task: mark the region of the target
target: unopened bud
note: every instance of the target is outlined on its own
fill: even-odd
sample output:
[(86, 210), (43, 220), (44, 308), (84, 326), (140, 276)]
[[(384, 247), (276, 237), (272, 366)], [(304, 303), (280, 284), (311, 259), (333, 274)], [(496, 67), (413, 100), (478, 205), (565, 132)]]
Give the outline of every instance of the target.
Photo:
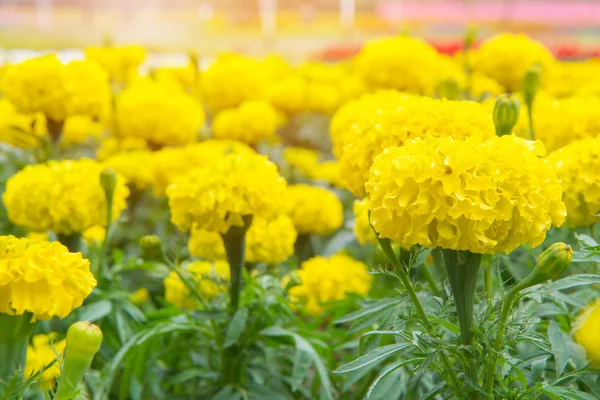
[(573, 250), (567, 243), (558, 242), (553, 244), (542, 253), (538, 258), (536, 268), (543, 276), (545, 278), (554, 280), (558, 279), (571, 263), (573, 255)]
[(115, 171), (111, 169), (107, 168), (101, 172), (100, 177), (100, 183), (105, 193), (106, 198), (108, 203), (112, 202), (113, 197), (117, 182), (117, 177)]
[(496, 101), (493, 112), (493, 120), (496, 130), (497, 136), (504, 136), (512, 133), (512, 130), (518, 121), (520, 105), (518, 99), (509, 94), (499, 95)]
[(452, 78), (450, 78), (441, 82), (438, 88), (439, 98), (445, 98), (449, 100), (458, 100), (460, 97), (460, 88), (456, 80)]
[(523, 96), (527, 107), (532, 107), (535, 96), (539, 90), (541, 85), (541, 69), (538, 63), (527, 70), (523, 78), (522, 86)]
[(69, 355), (89, 358), (91, 359), (99, 350), (102, 342), (103, 336), (102, 332), (99, 327), (87, 321), (81, 321), (71, 325), (67, 331), (66, 342), (66, 350)]
[(147, 259), (151, 259), (158, 258), (162, 251), (162, 242), (160, 238), (156, 235), (146, 235), (141, 238), (139, 242), (140, 246), (142, 250), (142, 254), (143, 258)]

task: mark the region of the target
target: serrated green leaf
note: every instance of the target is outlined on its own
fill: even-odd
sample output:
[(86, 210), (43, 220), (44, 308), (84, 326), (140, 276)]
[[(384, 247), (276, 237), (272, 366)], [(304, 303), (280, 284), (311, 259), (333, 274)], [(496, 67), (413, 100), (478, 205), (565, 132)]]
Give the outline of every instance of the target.
[(362, 356), (355, 360), (340, 367), (333, 372), (335, 374), (342, 374), (354, 371), (383, 361), (393, 355), (413, 345), (405, 342), (399, 344), (395, 344), (387, 345), (370, 352), (363, 356)]
[(360, 310), (351, 313), (339, 319), (334, 322), (336, 324), (341, 324), (354, 321), (367, 316), (378, 312), (387, 308), (393, 307), (397, 305), (402, 301), (396, 297), (395, 298), (385, 299), (374, 302), (370, 304), (366, 307)]
[(394, 364), (387, 366), (379, 376), (377, 376), (369, 388), (366, 396), (368, 400), (376, 388), (384, 378), (394, 371), (407, 365), (416, 362), (425, 360), (425, 358), (414, 358), (398, 363), (399, 364)]
[(232, 346), (236, 344), (241, 336), (245, 331), (249, 313), (248, 309), (244, 307), (236, 311), (231, 320), (228, 326), (226, 333), (225, 339), (223, 344), (223, 348), (227, 348)]
[(553, 282), (547, 285), (546, 289), (550, 291), (556, 291), (568, 289), (575, 287), (586, 285), (596, 284), (600, 284), (600, 274), (578, 274), (570, 276), (564, 278)]
[(569, 357), (569, 350), (564, 337), (563, 333), (557, 323), (553, 320), (551, 320), (548, 329), (548, 335), (549, 341), (551, 345), (553, 354), (555, 361), (555, 365), (556, 375), (560, 376), (566, 367)]

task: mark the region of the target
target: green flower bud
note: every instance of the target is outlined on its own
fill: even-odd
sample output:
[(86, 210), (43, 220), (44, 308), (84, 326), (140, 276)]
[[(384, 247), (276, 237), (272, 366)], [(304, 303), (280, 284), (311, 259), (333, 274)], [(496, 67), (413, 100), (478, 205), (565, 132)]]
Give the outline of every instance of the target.
[(162, 251), (162, 242), (160, 238), (156, 235), (146, 235), (141, 238), (139, 242), (140, 246), (142, 250), (142, 255), (144, 259), (151, 259), (158, 258)]
[(541, 85), (541, 67), (537, 64), (527, 70), (523, 78), (522, 87), (523, 95), (525, 102), (528, 107), (532, 106), (535, 96), (539, 90)]
[(475, 28), (471, 26), (472, 27), (468, 27), (465, 33), (464, 38), (464, 48), (467, 50), (471, 48), (476, 40), (477, 36), (477, 32)]
[(573, 251), (570, 245), (560, 242), (558, 242), (553, 244), (542, 253), (538, 258), (536, 266), (536, 270), (539, 271), (544, 278), (553, 280), (558, 279), (571, 263), (573, 255)]
[(100, 182), (103, 189), (108, 203), (112, 202), (113, 197), (117, 182), (117, 177), (115, 171), (111, 169), (107, 168), (102, 171), (100, 175)]
[(458, 84), (455, 79), (450, 78), (441, 82), (438, 88), (438, 93), (440, 98), (445, 98), (451, 100), (458, 100), (460, 97), (460, 88)]
[(518, 99), (509, 94), (499, 95), (496, 101), (493, 112), (493, 121), (495, 125), (497, 136), (504, 136), (512, 133), (512, 130), (518, 121), (520, 105)]

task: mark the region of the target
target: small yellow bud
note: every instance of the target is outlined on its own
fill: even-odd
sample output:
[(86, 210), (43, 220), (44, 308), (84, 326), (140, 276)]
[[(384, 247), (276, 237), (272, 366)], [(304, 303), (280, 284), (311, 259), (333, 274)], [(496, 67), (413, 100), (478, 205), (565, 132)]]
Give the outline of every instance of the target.
[(518, 99), (509, 94), (499, 95), (496, 101), (493, 112), (493, 121), (495, 125), (497, 137), (511, 134), (513, 128), (516, 124), (518, 120), (520, 105)]
[(568, 267), (572, 261), (573, 253), (571, 246), (561, 242), (553, 244), (538, 257), (536, 268), (545, 278), (554, 280), (559, 278), (561, 275)]

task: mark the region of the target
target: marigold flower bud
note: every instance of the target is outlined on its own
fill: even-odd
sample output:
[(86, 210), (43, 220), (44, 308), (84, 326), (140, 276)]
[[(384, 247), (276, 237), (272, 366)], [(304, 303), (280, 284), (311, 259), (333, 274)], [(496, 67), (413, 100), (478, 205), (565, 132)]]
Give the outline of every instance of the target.
[(107, 201), (111, 203), (117, 183), (117, 177), (115, 171), (109, 168), (106, 168), (101, 172), (100, 177), (100, 182), (105, 194)]
[(91, 358), (97, 353), (101, 346), (103, 335), (99, 327), (87, 321), (80, 321), (70, 326), (67, 332), (66, 340), (67, 342), (67, 351), (70, 356)]
[(495, 125), (497, 137), (511, 134), (513, 128), (518, 121), (520, 105), (518, 99), (509, 94), (505, 94), (498, 97), (495, 104), (493, 112), (493, 121)]
[(542, 253), (538, 258), (536, 266), (536, 270), (540, 272), (545, 277), (553, 280), (558, 279), (563, 272), (568, 268), (572, 260), (573, 252), (572, 248), (567, 243), (558, 242), (553, 244)]
[(524, 99), (528, 107), (531, 107), (535, 96), (539, 90), (541, 85), (541, 69), (538, 63), (530, 68), (526, 71), (523, 78), (523, 82), (522, 86)]
[(162, 242), (160, 238), (156, 235), (146, 235), (141, 238), (139, 242), (141, 248), (144, 256), (144, 258), (153, 258), (160, 254), (162, 247)]
[(440, 98), (445, 98), (451, 100), (458, 100), (460, 97), (460, 88), (456, 80), (452, 78), (450, 78), (441, 82), (438, 88), (438, 91)]

